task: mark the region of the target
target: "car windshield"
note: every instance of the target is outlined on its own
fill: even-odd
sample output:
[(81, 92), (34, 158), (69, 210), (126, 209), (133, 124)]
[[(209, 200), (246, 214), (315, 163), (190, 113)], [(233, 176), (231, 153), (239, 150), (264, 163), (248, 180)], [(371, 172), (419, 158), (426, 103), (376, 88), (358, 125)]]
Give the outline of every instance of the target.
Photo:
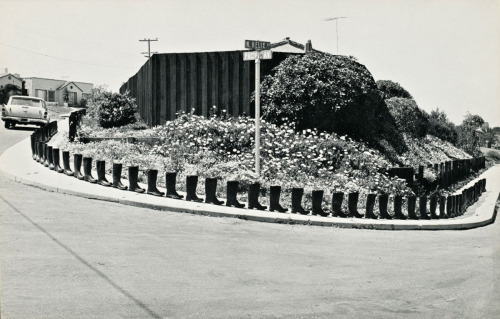
[(12, 98), (11, 104), (14, 105), (23, 105), (27, 106), (44, 107), (44, 104), (42, 100), (35, 99), (17, 98)]

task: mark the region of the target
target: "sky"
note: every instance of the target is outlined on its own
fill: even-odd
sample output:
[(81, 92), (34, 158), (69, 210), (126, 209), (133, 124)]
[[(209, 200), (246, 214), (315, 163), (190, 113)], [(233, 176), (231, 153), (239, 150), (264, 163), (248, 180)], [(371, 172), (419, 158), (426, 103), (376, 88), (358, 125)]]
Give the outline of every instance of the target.
[[(144, 39), (159, 39), (151, 44), (151, 51), (162, 53), (244, 50), (244, 39), (278, 42), (287, 37), (301, 44), (311, 40), (314, 48), (322, 51), (354, 56), (370, 70), (375, 80), (391, 80), (397, 82), (412, 94), (419, 107), (428, 112), (437, 108), (444, 111), (455, 124), (460, 124), (468, 112), (479, 115), (493, 127), (500, 126), (500, 0), (252, 0), (58, 0), (0, 0), (0, 67), (25, 77), (39, 77), (92, 83), (96, 85), (107, 85), (110, 90), (115, 91), (141, 68), (147, 59), (142, 52), (148, 52), (147, 42), (138, 41)], [(334, 21), (325, 21), (335, 17), (347, 17)]]

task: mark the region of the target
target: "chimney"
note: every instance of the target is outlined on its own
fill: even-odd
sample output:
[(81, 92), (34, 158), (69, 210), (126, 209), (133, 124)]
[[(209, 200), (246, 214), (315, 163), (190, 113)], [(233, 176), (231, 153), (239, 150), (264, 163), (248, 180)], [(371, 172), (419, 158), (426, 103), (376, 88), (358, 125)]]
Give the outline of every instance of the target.
[(307, 42), (305, 48), (305, 52), (308, 53), (312, 52), (312, 45), (311, 40), (307, 40), (309, 41)]

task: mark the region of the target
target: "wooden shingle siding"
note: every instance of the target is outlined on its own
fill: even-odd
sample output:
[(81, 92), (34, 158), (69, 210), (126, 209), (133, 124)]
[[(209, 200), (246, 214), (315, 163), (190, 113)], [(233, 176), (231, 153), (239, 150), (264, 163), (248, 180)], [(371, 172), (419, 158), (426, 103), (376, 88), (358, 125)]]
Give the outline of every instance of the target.
[[(254, 103), (250, 103), (250, 96), (255, 86), (255, 65), (253, 61), (243, 61), (243, 51), (226, 51), (220, 52), (184, 53), (155, 54), (144, 64), (138, 72), (122, 85), (119, 92), (123, 93), (128, 90), (136, 100), (141, 118), (150, 126), (163, 124), (169, 120), (175, 119), (177, 112), (190, 112), (194, 109), (195, 114), (207, 117), (210, 113), (210, 109), (215, 105), (220, 113), (223, 109), (231, 116), (247, 115), (254, 116)], [(261, 60), (261, 74), (262, 78), (290, 54), (273, 51), (273, 60)]]

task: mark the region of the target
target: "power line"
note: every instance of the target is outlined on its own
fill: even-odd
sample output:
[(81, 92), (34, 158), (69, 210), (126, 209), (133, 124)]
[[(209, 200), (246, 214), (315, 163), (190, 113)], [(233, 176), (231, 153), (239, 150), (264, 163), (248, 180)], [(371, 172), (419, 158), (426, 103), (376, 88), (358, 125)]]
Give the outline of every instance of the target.
[(114, 68), (133, 69), (130, 67), (116, 66), (97, 64), (74, 60), (61, 57), (57, 57), (38, 52), (31, 50), (14, 46), (4, 43), (0, 42), (0, 46), (1, 45), (19, 50), (46, 57), (54, 59), (72, 62), (81, 64), (97, 66), (104, 67)]
[(151, 57), (151, 53), (159, 53), (157, 52), (151, 52), (150, 47), (150, 42), (157, 41), (158, 41), (158, 38), (154, 39), (148, 39), (144, 38), (143, 40), (139, 40), (140, 42), (144, 42), (147, 41), (148, 43), (148, 52), (142, 52), (141, 54), (146, 54), (146, 53), (149, 55), (146, 57), (150, 58)]

